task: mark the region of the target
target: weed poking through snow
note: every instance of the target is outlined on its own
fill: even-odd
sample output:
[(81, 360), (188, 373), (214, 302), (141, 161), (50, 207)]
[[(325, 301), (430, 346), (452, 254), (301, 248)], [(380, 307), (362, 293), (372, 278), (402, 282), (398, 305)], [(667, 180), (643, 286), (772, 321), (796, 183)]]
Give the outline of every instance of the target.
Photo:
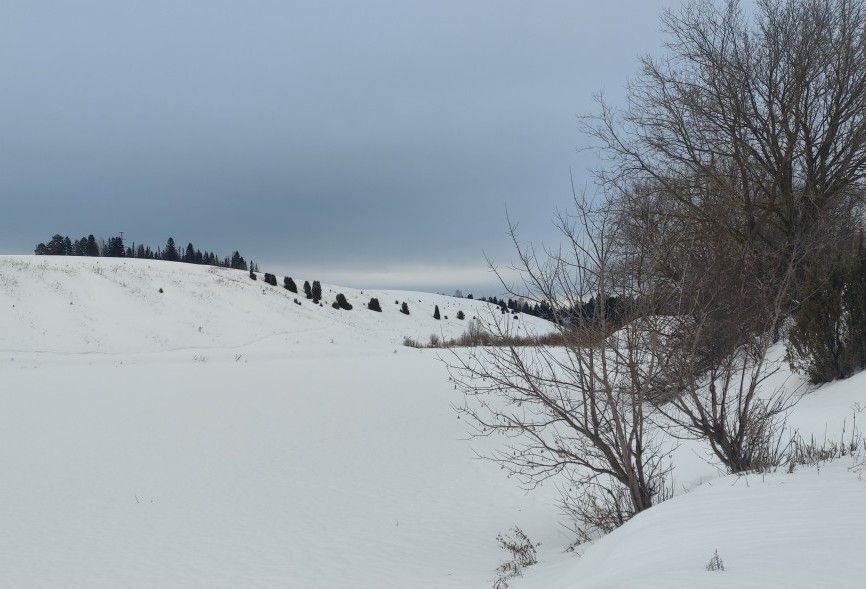
[(537, 563), (536, 550), (542, 543), (533, 543), (519, 527), (515, 526), (505, 534), (501, 533), (496, 537), (501, 548), (510, 554), (510, 559), (496, 568), (496, 577), (493, 582), (493, 589), (508, 589), (510, 580), (521, 575), (524, 568)]

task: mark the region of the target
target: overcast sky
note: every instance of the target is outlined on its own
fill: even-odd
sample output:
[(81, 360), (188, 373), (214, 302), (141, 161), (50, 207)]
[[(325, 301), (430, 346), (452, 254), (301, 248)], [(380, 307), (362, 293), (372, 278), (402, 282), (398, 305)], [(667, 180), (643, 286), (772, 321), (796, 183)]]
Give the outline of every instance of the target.
[(162, 244), (168, 236), (225, 254), (235, 247), (266, 270), (357, 286), (399, 287), (443, 291), (499, 292), (485, 267), (482, 251), (505, 264), (512, 254), (504, 233), (506, 205), (527, 240), (551, 240), (551, 214), (570, 199), (569, 169), (573, 167), (578, 184), (590, 182), (590, 157), (575, 150), (587, 142), (577, 131), (575, 114), (592, 110), (595, 91), (619, 101), (641, 53), (660, 50), (658, 14), (673, 1), (632, 0), (613, 2), (406, 1), (322, 2), (190, 0), (84, 1), (2, 0), (0, 12), (0, 253), (27, 253), (54, 234), (109, 236), (123, 230), (128, 241)]

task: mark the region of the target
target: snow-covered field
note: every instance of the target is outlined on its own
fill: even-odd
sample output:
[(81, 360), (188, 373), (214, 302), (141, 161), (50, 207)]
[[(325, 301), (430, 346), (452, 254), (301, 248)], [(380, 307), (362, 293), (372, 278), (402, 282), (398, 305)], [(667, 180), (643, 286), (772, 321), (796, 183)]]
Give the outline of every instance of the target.
[[(676, 453), (677, 496), (575, 554), (562, 552), (571, 539), (561, 526), (552, 488), (526, 494), (493, 465), (475, 458), (463, 424), (449, 408), (456, 396), (435, 351), (401, 347), (402, 337), (457, 336), (468, 323), (453, 318), (460, 309), (469, 317), (490, 312), (488, 304), (432, 294), (359, 290), (323, 285), (325, 307), (316, 307), (279, 287), (251, 281), (245, 272), (149, 261), (0, 255), (0, 587), (124, 587), (489, 588), (495, 566), (503, 560), (494, 537), (516, 523), (542, 544), (539, 564), (511, 583), (514, 588), (593, 587), (859, 587), (866, 581), (866, 484), (850, 459), (769, 476), (725, 477), (705, 461), (698, 446), (684, 443)], [(858, 402), (866, 406), (866, 372), (810, 393), (791, 416), (791, 423), (807, 434), (835, 436)], [(521, 315), (514, 328), (539, 332), (549, 328), (544, 321)], [(727, 571), (706, 572), (704, 566), (717, 548)], [(347, 312), (328, 305), (342, 291), (356, 308)], [(364, 308), (371, 295), (380, 298), (382, 314)], [(412, 315), (401, 315), (393, 301), (408, 302)], [(431, 318), (435, 304), (449, 320)]]

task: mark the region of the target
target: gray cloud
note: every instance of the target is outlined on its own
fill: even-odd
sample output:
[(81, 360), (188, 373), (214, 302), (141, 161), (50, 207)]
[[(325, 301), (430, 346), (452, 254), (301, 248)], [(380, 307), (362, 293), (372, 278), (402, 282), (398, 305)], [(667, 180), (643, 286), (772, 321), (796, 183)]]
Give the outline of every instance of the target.
[[(583, 141), (576, 131), (575, 114), (592, 109), (591, 95), (600, 89), (618, 98), (639, 54), (659, 47), (657, 15), (670, 2), (631, 0), (616, 3), (542, 2), (350, 2), (300, 3), (277, 1), (40, 2), (7, 0), (0, 8), (0, 248), (5, 252), (26, 252), (53, 232), (109, 235), (122, 229), (130, 239), (157, 244), (170, 234), (209, 249), (239, 248), (264, 266), (314, 269), (362, 285), (367, 273), (373, 285), (451, 289), (464, 284), (483, 263), (482, 250), (507, 260), (509, 249), (503, 233), (506, 204), (529, 240), (549, 238), (551, 212), (569, 201), (569, 167), (583, 184), (590, 159), (574, 150)], [(479, 271), (477, 286), (493, 285), (490, 275)], [(454, 265), (455, 279), (448, 279), (447, 267)]]

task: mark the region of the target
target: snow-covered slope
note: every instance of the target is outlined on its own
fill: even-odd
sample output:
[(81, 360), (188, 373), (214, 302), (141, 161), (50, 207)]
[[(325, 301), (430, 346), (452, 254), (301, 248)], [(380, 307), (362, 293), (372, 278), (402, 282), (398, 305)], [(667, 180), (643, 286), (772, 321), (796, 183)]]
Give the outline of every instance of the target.
[[(588, 546), (579, 558), (556, 554), (547, 565), (531, 568), (516, 587), (521, 589), (590, 588), (631, 588), (654, 589), (702, 587), (713, 588), (829, 588), (862, 587), (866, 581), (866, 485), (858, 462), (843, 458), (830, 463), (789, 473), (721, 477), (648, 510), (609, 535)], [(716, 550), (726, 570), (707, 572), (706, 567)]]
[[(404, 336), (459, 335), (473, 315), (497, 310), (482, 302), (414, 292), (360, 291), (323, 284), (324, 307), (316, 307), (281, 288), (250, 280), (247, 273), (182, 264), (133, 260), (8, 256), (0, 259), (0, 587), (263, 587), (331, 588), (485, 587), (500, 559), (494, 536), (517, 521), (556, 546), (566, 541), (550, 494), (526, 495), (489, 464), (478, 461), (449, 405), (456, 398), (435, 350), (416, 350), (399, 345)], [(343, 292), (356, 308), (342, 312), (329, 307), (336, 292)], [(514, 327), (548, 329), (545, 322), (521, 315)], [(381, 299), (382, 314), (364, 308), (371, 295)], [(402, 315), (393, 301), (408, 302), (412, 315)], [(453, 317), (460, 308), (468, 315), (464, 322)], [(431, 317), (438, 303), (443, 320)]]
[[(578, 549), (578, 555), (548, 553), (546, 563), (530, 569), (515, 587), (519, 589), (548, 589), (571, 587), (586, 589), (613, 589), (622, 587), (652, 589), (704, 587), (717, 588), (836, 588), (863, 587), (866, 579), (866, 485), (862, 445), (863, 423), (866, 419), (866, 372), (815, 388), (806, 386), (799, 374), (791, 373), (784, 362), (784, 347), (776, 344), (769, 353), (771, 363), (778, 363), (781, 369), (767, 385), (773, 390), (780, 386), (803, 391), (803, 397), (787, 417), (788, 428), (817, 443), (861, 440), (859, 453), (816, 465), (796, 467), (793, 473), (726, 475), (718, 469), (704, 444), (682, 440), (673, 452), (673, 477), (676, 482), (675, 497), (644, 512), (610, 534)], [(706, 566), (716, 550), (725, 565), (725, 571), (706, 571)]]
[[(478, 301), (410, 291), (359, 290), (322, 283), (323, 298), (321, 307), (283, 288), (281, 275), (276, 288), (263, 282), (261, 273), (254, 282), (245, 271), (169, 262), (129, 259), (72, 257), (0, 256), (0, 350), (67, 352), (152, 352), (188, 348), (232, 348), (275, 337), (302, 343), (340, 341), (398, 344), (407, 336), (426, 341), (431, 334), (453, 338), (466, 330), (468, 319), (498, 313), (493, 305)], [(503, 315), (518, 332), (549, 329), (548, 322), (524, 314), (515, 320)], [(354, 307), (351, 311), (332, 309), (331, 304), (340, 291)], [(372, 296), (378, 298), (383, 310), (380, 314), (365, 307)], [(403, 315), (395, 301), (408, 303), (410, 315)], [(305, 279), (311, 281), (317, 277), (293, 277), (300, 289)], [(434, 304), (439, 306), (442, 320), (433, 319)], [(466, 313), (466, 320), (455, 319), (459, 309)]]
[[(539, 564), (511, 583), (513, 589), (608, 587), (862, 587), (866, 500), (863, 478), (845, 462), (764, 477), (725, 477), (706, 461), (706, 447), (683, 442), (674, 455), (678, 495), (576, 553), (562, 551), (572, 540), (561, 525), (553, 488), (524, 493), (494, 465), (474, 459), (474, 451), (497, 440), (465, 441), (466, 429), (450, 408), (458, 398), (435, 351), (399, 346), (404, 336), (459, 335), (468, 323), (453, 318), (460, 308), (470, 317), (496, 311), (485, 303), (423, 293), (357, 290), (323, 285), (325, 307), (313, 307), (309, 302), (236, 271), (150, 261), (0, 256), (0, 587), (132, 587), (487, 588), (502, 557), (495, 534), (517, 524), (542, 545)], [(857, 404), (866, 406), (866, 372), (810, 392), (789, 418), (804, 435), (835, 437)], [(550, 325), (521, 314), (514, 329), (544, 331)], [(728, 571), (711, 573), (703, 569), (716, 548)], [(356, 308), (347, 313), (327, 305), (341, 291)], [(382, 314), (364, 308), (371, 295), (381, 299)], [(412, 315), (401, 315), (393, 300), (408, 301)], [(449, 320), (432, 319), (434, 304)]]

